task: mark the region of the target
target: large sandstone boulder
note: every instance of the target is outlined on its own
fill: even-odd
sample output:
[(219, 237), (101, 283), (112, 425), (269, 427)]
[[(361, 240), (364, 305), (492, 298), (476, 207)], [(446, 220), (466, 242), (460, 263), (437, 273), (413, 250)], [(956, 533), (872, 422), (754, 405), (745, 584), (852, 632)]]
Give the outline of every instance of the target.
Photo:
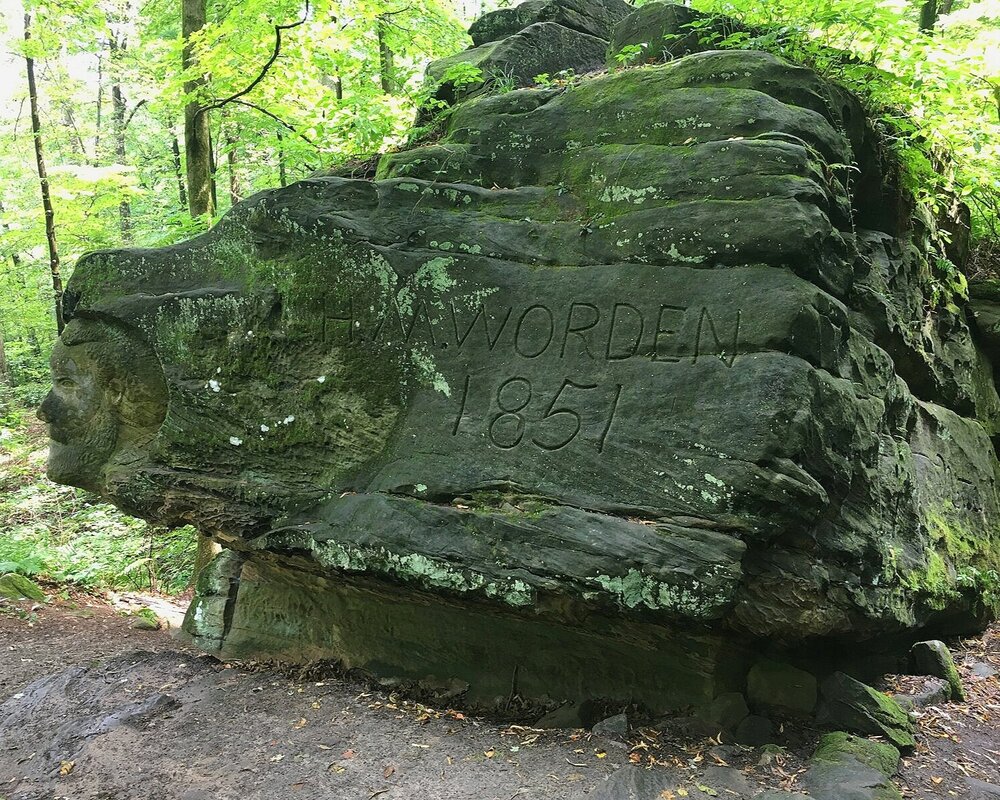
[(374, 673), (465, 690), (473, 698), (605, 696), (668, 708), (739, 689), (761, 643), (814, 671), (807, 654), (861, 653), (923, 632), (969, 630), (991, 616), (990, 575), (1000, 560), (996, 436), (1000, 411), (990, 360), (972, 341), (960, 286), (949, 285), (931, 220), (917, 217), (856, 98), (810, 71), (763, 52), (706, 50), (655, 65), (595, 75), (564, 88), (528, 88), (464, 100), (445, 116), (434, 141), (383, 157), (375, 181), (320, 176), (243, 201), (209, 233), (176, 247), (92, 253), (79, 262), (67, 291), (69, 326), (56, 355), (57, 386), (43, 408), (58, 443), (50, 469), (64, 482), (90, 486), (132, 513), (167, 524), (193, 523), (227, 548), (202, 577), (185, 626), (196, 642), (229, 656), (332, 657)]

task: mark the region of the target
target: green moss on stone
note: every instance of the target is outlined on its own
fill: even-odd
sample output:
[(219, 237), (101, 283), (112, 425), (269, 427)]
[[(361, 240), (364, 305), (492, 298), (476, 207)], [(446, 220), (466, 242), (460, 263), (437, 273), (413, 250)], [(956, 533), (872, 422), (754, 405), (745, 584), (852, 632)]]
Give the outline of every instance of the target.
[(900, 751), (891, 744), (877, 742), (841, 731), (824, 735), (818, 745), (813, 757), (814, 759), (840, 763), (845, 755), (852, 756), (865, 765), (877, 770), (887, 777), (894, 775), (898, 769), (900, 760)]

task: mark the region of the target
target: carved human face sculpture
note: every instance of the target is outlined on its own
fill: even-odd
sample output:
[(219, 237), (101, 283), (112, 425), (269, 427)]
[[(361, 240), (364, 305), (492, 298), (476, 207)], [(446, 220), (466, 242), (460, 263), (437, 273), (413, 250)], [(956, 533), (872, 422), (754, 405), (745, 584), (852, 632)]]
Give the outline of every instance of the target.
[(47, 471), (50, 480), (98, 492), (104, 491), (107, 467), (117, 454), (149, 442), (165, 415), (165, 389), (159, 367), (152, 353), (118, 332), (98, 323), (72, 322), (55, 345), (51, 360), (53, 387), (40, 406), (37, 416), (49, 425), (50, 443)]
[(97, 491), (102, 468), (111, 456), (117, 443), (119, 426), (116, 409), (121, 400), (121, 387), (116, 385), (102, 385), (92, 358), (84, 345), (69, 347), (60, 341), (55, 346), (51, 360), (53, 387), (39, 408), (38, 416), (49, 425), (50, 445), (47, 472), (52, 481)]

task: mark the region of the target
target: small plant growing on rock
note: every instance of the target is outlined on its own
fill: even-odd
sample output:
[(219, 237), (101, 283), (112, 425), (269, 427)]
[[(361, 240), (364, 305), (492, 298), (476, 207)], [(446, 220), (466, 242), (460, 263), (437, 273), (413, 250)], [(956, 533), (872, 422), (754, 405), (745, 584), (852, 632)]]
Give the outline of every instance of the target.
[(627, 45), (623, 47), (614, 55), (614, 59), (622, 68), (630, 65), (641, 57), (649, 43), (640, 43), (638, 44)]

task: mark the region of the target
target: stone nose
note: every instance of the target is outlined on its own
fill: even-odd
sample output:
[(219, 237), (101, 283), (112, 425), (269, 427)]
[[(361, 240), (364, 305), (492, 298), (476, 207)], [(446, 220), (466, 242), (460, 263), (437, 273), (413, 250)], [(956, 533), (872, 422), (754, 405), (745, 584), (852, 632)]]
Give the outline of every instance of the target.
[(46, 423), (51, 423), (51, 408), (53, 401), (53, 393), (50, 391), (43, 400), (36, 412), (36, 416), (42, 421)]

